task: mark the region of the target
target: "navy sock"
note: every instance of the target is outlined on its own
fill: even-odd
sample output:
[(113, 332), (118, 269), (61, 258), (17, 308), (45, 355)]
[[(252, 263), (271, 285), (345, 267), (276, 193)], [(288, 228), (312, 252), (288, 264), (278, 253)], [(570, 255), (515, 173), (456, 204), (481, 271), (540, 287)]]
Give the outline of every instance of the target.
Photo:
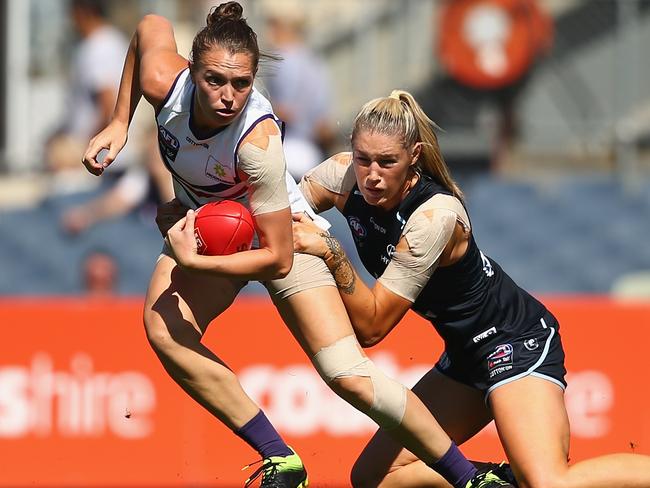
[(267, 458), (273, 456), (286, 456), (293, 453), (282, 439), (279, 434), (262, 411), (260, 410), (254, 417), (243, 426), (234, 432), (239, 436), (260, 454), (262, 458)]
[(447, 452), (436, 462), (429, 466), (442, 476), (455, 488), (465, 488), (467, 482), (473, 478), (477, 471), (476, 467), (465, 458), (453, 441)]

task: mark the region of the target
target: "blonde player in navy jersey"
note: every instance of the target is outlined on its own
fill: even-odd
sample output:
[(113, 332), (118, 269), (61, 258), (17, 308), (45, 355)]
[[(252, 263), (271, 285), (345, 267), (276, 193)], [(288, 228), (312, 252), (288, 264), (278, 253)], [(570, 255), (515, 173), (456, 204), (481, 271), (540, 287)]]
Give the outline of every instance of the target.
[[(650, 488), (650, 457), (630, 454), (609, 455), (568, 465), (569, 424), (563, 398), (565, 383), (564, 355), (556, 319), (542, 304), (516, 285), (498, 264), (479, 250), (472, 234), (471, 223), (464, 206), (462, 193), (451, 177), (439, 149), (432, 122), (409, 93), (395, 90), (390, 96), (368, 102), (353, 121), (352, 152), (334, 156), (306, 174), (299, 185), (315, 211), (336, 207), (347, 219), (362, 263), (377, 280), (371, 289), (360, 280), (337, 240), (301, 215), (294, 216), (294, 249), (323, 257), (334, 276), (359, 341), (366, 347), (380, 342), (410, 309), (430, 320), (445, 342), (445, 351), (436, 366), (413, 388), (455, 442), (462, 443), (476, 434), (493, 418), (520, 488)], [(363, 451), (351, 473), (354, 487), (449, 487), (447, 483), (424, 465), (418, 456), (394, 442), (383, 428), (378, 431)]]
[[(264, 461), (247, 483), (262, 475), (262, 486), (295, 488), (307, 486), (307, 475), (300, 458), (287, 446), (261, 410), (243, 390), (234, 373), (200, 341), (209, 323), (227, 309), (248, 279), (264, 282), (279, 312), (323, 378), (335, 392), (368, 415), (458, 488), (510, 486), (488, 471), (479, 473), (456, 449), (446, 457), (452, 443), (421, 401), (408, 389), (383, 374), (364, 355), (357, 341), (331, 274), (322, 260), (307, 254), (293, 254), (291, 212), (304, 213), (324, 229), (329, 225), (313, 213), (285, 169), (280, 128), (269, 103), (253, 86), (260, 56), (255, 34), (242, 17), (242, 7), (236, 2), (227, 2), (209, 13), (206, 26), (194, 38), (190, 62), (178, 54), (171, 24), (161, 16), (149, 15), (142, 19), (131, 42), (123, 70), (118, 100), (111, 123), (90, 142), (83, 161), (90, 173), (100, 175), (126, 143), (129, 122), (142, 95), (155, 109), (161, 155), (174, 180), (176, 198), (160, 210), (157, 220), (167, 244), (154, 269), (145, 301), (144, 322), (149, 341), (169, 375), (194, 399), (259, 452)], [(259, 245), (254, 249), (227, 256), (198, 256), (194, 234), (194, 210), (203, 203), (224, 198), (241, 200), (252, 211)], [(102, 162), (96, 158), (103, 148), (109, 152)]]

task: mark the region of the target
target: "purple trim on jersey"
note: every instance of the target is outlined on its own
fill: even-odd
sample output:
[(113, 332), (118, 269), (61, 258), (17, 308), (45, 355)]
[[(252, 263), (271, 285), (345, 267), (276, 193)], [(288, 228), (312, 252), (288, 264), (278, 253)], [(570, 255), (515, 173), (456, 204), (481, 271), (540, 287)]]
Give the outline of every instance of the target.
[[(208, 192), (212, 193), (223, 192), (231, 189), (241, 183), (237, 178), (234, 184), (230, 184), (220, 183), (210, 186), (199, 186), (191, 183), (183, 179), (183, 180), (195, 193), (204, 192)], [(211, 194), (207, 196), (212, 196)]]
[(189, 68), (185, 68), (178, 73), (171, 87), (167, 93), (165, 97), (158, 108), (155, 111), (155, 117), (157, 118), (164, 107), (168, 101), (175, 88), (178, 81), (183, 73), (187, 70), (189, 70)]
[[(197, 191), (192, 188), (188, 183), (172, 175), (172, 179), (173, 178), (182, 186), (185, 191), (187, 195), (198, 208), (202, 204), (194, 197), (197, 196)], [(214, 198), (235, 200), (239, 198), (244, 195), (248, 191), (248, 187), (244, 186), (240, 190), (233, 194), (225, 196), (208, 194), (201, 193), (198, 197), (207, 198), (214, 199)]]
[(239, 198), (248, 192), (248, 186), (245, 186), (241, 188), (241, 190), (234, 194), (227, 197), (221, 197), (224, 198), (231, 199), (235, 199)]
[(162, 151), (160, 151), (161, 155), (161, 158), (165, 166), (171, 174), (173, 178), (177, 180), (179, 184), (180, 184), (187, 189), (187, 187), (192, 187), (192, 185), (183, 178), (176, 172), (175, 171), (164, 155)]
[(262, 116), (253, 122), (249, 128), (243, 133), (236, 145), (234, 152), (234, 163), (235, 161), (234, 170), (235, 168), (234, 174), (235, 182), (237, 183), (241, 182), (238, 176), (237, 172), (239, 160), (238, 156), (238, 152), (241, 145), (243, 141), (252, 131), (256, 126), (264, 120), (271, 118), (279, 125), (279, 120), (273, 113), (269, 113)]
[(191, 194), (195, 192), (193, 192), (189, 189), (183, 181), (178, 178), (173, 174), (172, 173), (172, 178), (176, 180), (184, 189), (187, 196), (191, 199), (194, 204), (198, 207), (200, 206), (200, 202)]

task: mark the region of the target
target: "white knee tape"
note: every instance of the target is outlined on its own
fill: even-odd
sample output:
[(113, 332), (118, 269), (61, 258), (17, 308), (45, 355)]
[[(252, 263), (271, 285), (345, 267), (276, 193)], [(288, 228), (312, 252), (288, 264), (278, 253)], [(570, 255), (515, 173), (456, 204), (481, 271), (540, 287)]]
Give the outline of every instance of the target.
[(403, 385), (387, 376), (375, 366), (373, 362), (362, 354), (355, 336), (351, 335), (343, 338), (317, 352), (313, 359), (314, 364), (322, 378), (328, 383), (343, 377), (357, 376), (370, 378), (373, 386), (373, 403), (369, 412), (365, 412), (382, 427), (387, 429), (396, 427), (401, 423), (406, 409), (407, 391)]

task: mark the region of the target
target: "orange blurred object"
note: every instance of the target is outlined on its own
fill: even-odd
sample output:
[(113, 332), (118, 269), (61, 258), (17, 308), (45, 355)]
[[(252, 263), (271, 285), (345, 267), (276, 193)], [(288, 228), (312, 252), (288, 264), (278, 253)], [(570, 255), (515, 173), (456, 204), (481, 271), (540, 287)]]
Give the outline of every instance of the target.
[(439, 19), (438, 55), (441, 62), (451, 77), (463, 84), (476, 89), (490, 90), (502, 88), (512, 85), (524, 77), (539, 55), (551, 48), (553, 37), (552, 18), (542, 9), (535, 0), (449, 0), (443, 5)]

